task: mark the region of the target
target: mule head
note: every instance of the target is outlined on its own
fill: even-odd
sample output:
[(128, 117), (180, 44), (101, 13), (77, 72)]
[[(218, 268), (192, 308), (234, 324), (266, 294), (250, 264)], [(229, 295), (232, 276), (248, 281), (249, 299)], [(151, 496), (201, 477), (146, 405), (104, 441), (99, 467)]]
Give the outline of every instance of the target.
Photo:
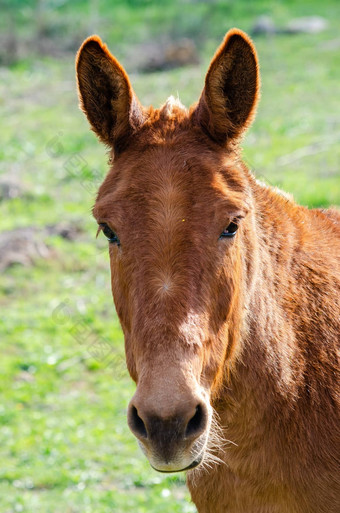
[(212, 437), (212, 406), (225, 382), (227, 368), (237, 356), (239, 332), (242, 326), (242, 311), (252, 279), (253, 224), (252, 199), (249, 174), (239, 159), (238, 140), (253, 118), (259, 91), (258, 63), (254, 48), (247, 35), (235, 29), (228, 33), (210, 65), (201, 98), (189, 111), (171, 97), (161, 109), (143, 108), (138, 102), (125, 71), (96, 36), (84, 41), (77, 58), (77, 75), (81, 105), (94, 131), (112, 150), (112, 167), (99, 190), (94, 210), (100, 229), (109, 240), (112, 292), (125, 337), (127, 367), (138, 388), (128, 407), (128, 423), (153, 467), (160, 471), (169, 472), (192, 468), (201, 462)]

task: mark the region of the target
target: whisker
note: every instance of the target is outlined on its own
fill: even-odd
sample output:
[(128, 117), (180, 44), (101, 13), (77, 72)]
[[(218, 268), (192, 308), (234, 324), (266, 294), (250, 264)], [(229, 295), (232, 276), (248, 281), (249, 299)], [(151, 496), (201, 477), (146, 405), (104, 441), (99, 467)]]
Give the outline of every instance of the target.
[(204, 458), (201, 464), (196, 468), (190, 471), (190, 480), (194, 485), (198, 478), (202, 473), (207, 474), (215, 467), (219, 465), (225, 465), (230, 467), (223, 457), (225, 453), (225, 449), (231, 448), (231, 446), (238, 447), (237, 443), (231, 440), (225, 438), (224, 433), (226, 427), (221, 425), (218, 415), (214, 410), (211, 422), (209, 437), (205, 452)]

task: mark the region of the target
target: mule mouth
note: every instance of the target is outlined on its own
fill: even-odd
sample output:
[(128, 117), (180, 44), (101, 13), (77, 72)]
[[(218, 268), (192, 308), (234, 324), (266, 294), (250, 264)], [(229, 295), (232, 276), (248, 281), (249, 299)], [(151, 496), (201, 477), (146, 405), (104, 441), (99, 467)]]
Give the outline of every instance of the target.
[(190, 470), (196, 467), (201, 464), (202, 461), (204, 456), (204, 452), (202, 452), (191, 464), (184, 468), (179, 469), (167, 470), (161, 470), (155, 467), (150, 463), (151, 467), (158, 472), (163, 473), (169, 473), (182, 472)]

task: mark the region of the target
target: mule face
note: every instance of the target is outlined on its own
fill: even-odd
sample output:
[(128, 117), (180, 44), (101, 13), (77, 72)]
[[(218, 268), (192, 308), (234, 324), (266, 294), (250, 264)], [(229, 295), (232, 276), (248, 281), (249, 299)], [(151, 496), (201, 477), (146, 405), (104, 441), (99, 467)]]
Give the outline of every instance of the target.
[(159, 471), (170, 472), (192, 468), (201, 462), (211, 442), (212, 409), (210, 405), (211, 396), (216, 395), (222, 382), (226, 366), (237, 351), (237, 334), (242, 323), (239, 305), (247, 301), (245, 290), (251, 285), (252, 269), (242, 256), (252, 251), (254, 223), (251, 194), (246, 175), (238, 161), (237, 140), (252, 119), (258, 94), (258, 72), (255, 51), (249, 39), (240, 31), (234, 30), (229, 33), (211, 63), (202, 95), (197, 105), (189, 111), (171, 99), (160, 110), (142, 109), (133, 92), (125, 72), (97, 37), (91, 38), (84, 43), (78, 54), (77, 67), (79, 91), (83, 108), (99, 138), (114, 149), (113, 165), (98, 193), (94, 214), (100, 228), (109, 239), (112, 290), (117, 312), (124, 332), (127, 366), (138, 388), (128, 408), (128, 423), (153, 467)]
[[(243, 273), (238, 258), (242, 233), (246, 228), (249, 205), (245, 181), (239, 171), (231, 166), (227, 157), (213, 153), (203, 161), (199, 156), (200, 144), (183, 160), (179, 141), (172, 150), (168, 142), (158, 147), (146, 149), (137, 165), (119, 167), (119, 158), (108, 179), (115, 175), (116, 184), (113, 191), (105, 181), (99, 192), (94, 212), (99, 223), (109, 225), (120, 241), (110, 244), (113, 297), (125, 333), (127, 362), (131, 376), (138, 384), (136, 393), (129, 407), (129, 426), (142, 443), (153, 466), (161, 470), (169, 469), (180, 470), (199, 460), (207, 439), (211, 416), (209, 402), (210, 390), (220, 376), (228, 350), (227, 331), (237, 286), (235, 282)], [(231, 223), (238, 223), (239, 228), (236, 237), (220, 236)]]

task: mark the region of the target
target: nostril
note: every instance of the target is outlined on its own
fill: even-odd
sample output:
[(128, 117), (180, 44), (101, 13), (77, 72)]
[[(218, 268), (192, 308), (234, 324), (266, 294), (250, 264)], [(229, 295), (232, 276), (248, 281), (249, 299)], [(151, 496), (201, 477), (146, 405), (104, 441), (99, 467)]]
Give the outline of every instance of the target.
[(206, 416), (202, 407), (199, 403), (196, 407), (195, 413), (192, 418), (188, 422), (186, 430), (185, 435), (186, 438), (191, 437), (196, 435), (196, 437), (199, 433), (204, 431), (206, 423)]
[(142, 419), (138, 414), (138, 412), (135, 406), (132, 406), (130, 410), (129, 420), (129, 424), (130, 428), (137, 436), (139, 435), (140, 437), (147, 438), (147, 431), (144, 423)]

